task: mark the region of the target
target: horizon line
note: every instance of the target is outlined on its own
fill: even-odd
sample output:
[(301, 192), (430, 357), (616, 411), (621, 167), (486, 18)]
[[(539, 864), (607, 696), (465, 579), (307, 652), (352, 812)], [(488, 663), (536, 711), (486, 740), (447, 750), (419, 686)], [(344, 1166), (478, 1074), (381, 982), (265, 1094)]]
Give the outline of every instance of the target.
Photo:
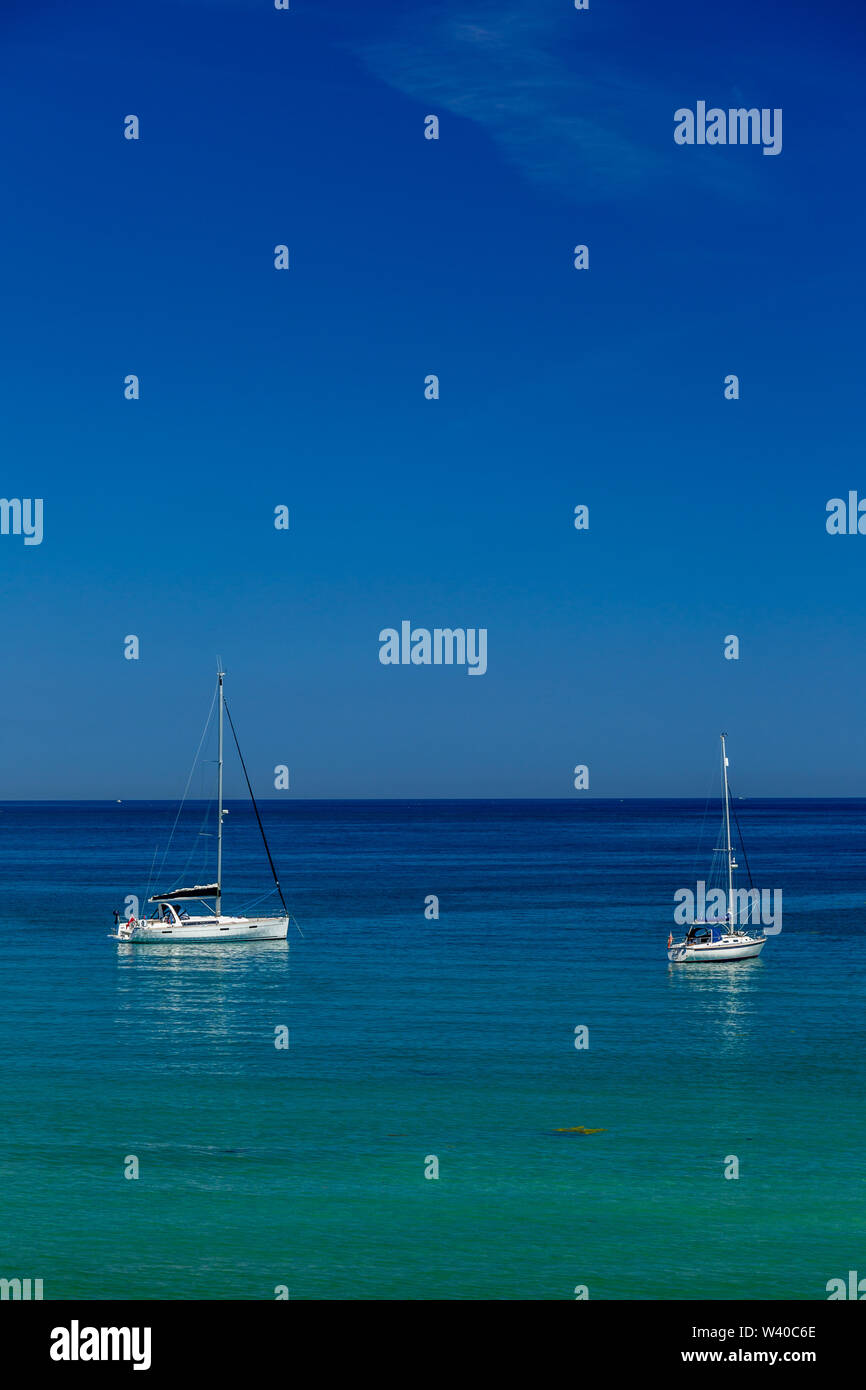
[[(531, 802), (546, 803), (614, 802), (619, 803), (638, 801), (660, 802), (693, 801), (700, 803), (722, 799), (720, 793), (709, 797), (695, 796), (643, 796), (545, 797), (541, 796), (525, 797), (442, 796), (438, 797), (412, 796), (377, 797), (350, 796), (322, 797), (256, 797), (257, 803), (276, 804), (328, 804), (354, 802), (367, 804), (416, 802), (431, 803), (453, 802), (510, 804)], [(26, 797), (0, 800), (0, 806), (25, 805), (118, 805), (187, 804), (201, 806), (209, 804), (217, 798), (186, 798), (183, 803), (176, 797), (122, 798), (96, 798)], [(731, 800), (748, 801), (764, 800), (783, 801), (866, 801), (866, 796), (842, 795), (793, 795), (753, 794), (749, 796), (736, 796)], [(224, 804), (231, 802), (248, 805), (248, 797), (223, 797)]]

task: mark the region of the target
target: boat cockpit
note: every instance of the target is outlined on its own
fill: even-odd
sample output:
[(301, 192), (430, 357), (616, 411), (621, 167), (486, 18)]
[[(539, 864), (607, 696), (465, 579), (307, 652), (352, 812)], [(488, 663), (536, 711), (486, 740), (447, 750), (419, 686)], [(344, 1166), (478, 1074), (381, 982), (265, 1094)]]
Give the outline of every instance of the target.
[(149, 920), (154, 921), (162, 921), (168, 926), (180, 925), (190, 920), (190, 914), (184, 909), (179, 913), (171, 903), (162, 903), (157, 908)]
[(689, 944), (709, 944), (720, 940), (729, 934), (730, 928), (726, 925), (712, 925), (704, 923), (697, 923), (692, 926), (687, 933), (686, 940)]

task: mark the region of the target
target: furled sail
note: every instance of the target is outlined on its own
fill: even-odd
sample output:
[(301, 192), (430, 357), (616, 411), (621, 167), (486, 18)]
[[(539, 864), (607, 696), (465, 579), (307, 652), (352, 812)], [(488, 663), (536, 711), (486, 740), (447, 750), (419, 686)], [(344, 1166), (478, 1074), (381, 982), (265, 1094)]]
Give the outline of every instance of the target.
[(205, 885), (197, 885), (187, 888), (182, 888), (166, 893), (153, 895), (149, 898), (149, 902), (163, 902), (187, 899), (198, 899), (215, 897), (219, 895), (220, 889), (217, 883)]

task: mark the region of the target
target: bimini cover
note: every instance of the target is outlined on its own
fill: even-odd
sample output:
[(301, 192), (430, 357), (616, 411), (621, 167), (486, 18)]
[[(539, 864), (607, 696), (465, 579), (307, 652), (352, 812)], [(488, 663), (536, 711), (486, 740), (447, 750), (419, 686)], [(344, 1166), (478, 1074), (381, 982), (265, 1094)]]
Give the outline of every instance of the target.
[(167, 893), (154, 895), (149, 898), (149, 902), (163, 902), (190, 899), (208, 898), (217, 896), (220, 890), (218, 884), (210, 884), (206, 885), (198, 885), (188, 888), (181, 888)]

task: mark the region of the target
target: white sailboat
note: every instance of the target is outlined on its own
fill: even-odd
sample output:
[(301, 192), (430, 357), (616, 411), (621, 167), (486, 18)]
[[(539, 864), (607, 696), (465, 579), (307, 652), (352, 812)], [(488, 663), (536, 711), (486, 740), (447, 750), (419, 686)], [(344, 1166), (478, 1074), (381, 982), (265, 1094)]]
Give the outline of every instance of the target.
[[(218, 670), (217, 853), (216, 882), (199, 884), (152, 895), (147, 901), (156, 906), (152, 916), (118, 921), (113, 939), (126, 942), (174, 942), (193, 943), (218, 941), (243, 942), (287, 939), (289, 915), (282, 892), (224, 694), (224, 671)], [(246, 917), (225, 915), (221, 912), (223, 821), (228, 812), (223, 809), (223, 717), (225, 712), (228, 717), (278, 894), (283, 908), (283, 915)], [(199, 910), (192, 916), (185, 904), (199, 904)]]
[(742, 930), (737, 921), (737, 902), (733, 890), (733, 875), (737, 865), (731, 841), (730, 812), (730, 798), (728, 780), (729, 761), (726, 751), (726, 733), (721, 733), (722, 775), (724, 806), (725, 848), (717, 852), (726, 855), (727, 881), (726, 911), (723, 920), (710, 921), (705, 917), (690, 924), (684, 939), (676, 943), (669, 934), (667, 954), (671, 963), (696, 962), (726, 962), (758, 957), (768, 940), (764, 935)]

